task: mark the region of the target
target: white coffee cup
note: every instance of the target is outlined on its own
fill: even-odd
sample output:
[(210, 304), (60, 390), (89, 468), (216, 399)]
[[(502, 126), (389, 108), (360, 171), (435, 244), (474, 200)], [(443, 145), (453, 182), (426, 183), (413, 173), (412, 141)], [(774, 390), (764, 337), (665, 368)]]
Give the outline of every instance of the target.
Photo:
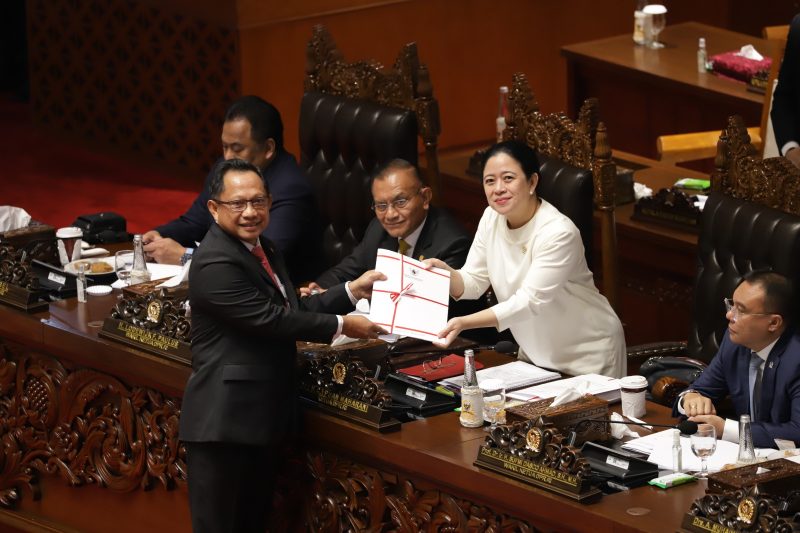
[(643, 376), (634, 375), (636, 376), (626, 376), (620, 379), (620, 383), (622, 414), (625, 416), (631, 416), (636, 418), (640, 418), (646, 414), (646, 401), (647, 379)]
[(62, 266), (81, 258), (82, 229), (78, 227), (64, 227), (57, 230), (56, 234), (59, 257)]

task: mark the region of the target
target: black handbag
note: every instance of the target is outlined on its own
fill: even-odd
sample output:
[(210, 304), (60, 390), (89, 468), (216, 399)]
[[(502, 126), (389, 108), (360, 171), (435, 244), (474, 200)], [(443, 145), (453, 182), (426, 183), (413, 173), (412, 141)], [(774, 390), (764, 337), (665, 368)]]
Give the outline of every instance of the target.
[(73, 226), (81, 228), (83, 232), (83, 240), (90, 244), (106, 244), (111, 243), (126, 242), (130, 240), (130, 236), (126, 229), (126, 219), (117, 213), (111, 212), (102, 212), (93, 214), (81, 215), (73, 222)]
[(683, 390), (689, 387), (702, 373), (707, 365), (699, 360), (686, 357), (664, 356), (656, 356), (648, 358), (640, 367), (639, 374), (647, 378), (648, 386), (648, 399), (667, 405), (671, 405), (677, 395)]

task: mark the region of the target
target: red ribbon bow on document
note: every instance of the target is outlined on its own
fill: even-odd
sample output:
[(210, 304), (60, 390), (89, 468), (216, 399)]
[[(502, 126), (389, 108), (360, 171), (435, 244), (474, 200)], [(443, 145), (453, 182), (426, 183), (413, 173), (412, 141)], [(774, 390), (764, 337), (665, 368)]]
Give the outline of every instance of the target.
[(397, 292), (390, 292), (390, 298), (393, 303), (397, 303), (399, 298), (407, 294), (413, 286), (413, 282), (409, 282), (401, 291)]

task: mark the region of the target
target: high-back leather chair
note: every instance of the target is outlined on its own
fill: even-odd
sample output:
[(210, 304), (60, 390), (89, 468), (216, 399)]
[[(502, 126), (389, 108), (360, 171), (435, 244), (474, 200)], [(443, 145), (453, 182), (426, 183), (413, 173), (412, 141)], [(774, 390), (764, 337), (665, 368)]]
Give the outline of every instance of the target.
[(304, 97), (301, 104), (299, 130), (300, 134), (301, 164), (311, 179), (324, 225), (323, 240), (325, 268), (336, 264), (360, 242), (373, 215), (370, 209), (372, 201), (369, 181), (376, 170), (393, 159), (402, 158), (416, 165), (418, 161), (418, 137), (422, 138), (426, 156), (425, 179), (433, 190), (435, 202), (439, 196), (438, 164), (436, 150), (439, 127), (438, 103), (433, 97), (427, 68), (419, 62), (416, 45), (412, 43), (404, 46), (392, 69), (384, 69), (375, 61), (345, 62), (327, 30), (322, 26), (316, 26), (308, 46)]
[(692, 323), (687, 342), (683, 344), (649, 345), (637, 353), (637, 346), (629, 349), (629, 357), (638, 357), (660, 350), (660, 355), (643, 363), (640, 372), (650, 375), (653, 398), (668, 405), (688, 383), (673, 367), (681, 365), (667, 358), (678, 354), (707, 365), (716, 353), (728, 324), (725, 315), (724, 298), (730, 297), (744, 275), (752, 270), (769, 269), (791, 278), (797, 287), (800, 280), (800, 171), (784, 158), (761, 159), (752, 143), (741, 117), (731, 117), (719, 140), (714, 172), (711, 178), (713, 188), (702, 212), (698, 248), (698, 270), (696, 275)]
[(616, 178), (616, 166), (612, 159), (605, 125), (598, 121), (598, 104), (596, 99), (589, 99), (582, 106), (577, 120), (572, 121), (562, 113), (545, 115), (539, 112), (539, 106), (524, 74), (516, 73), (509, 96), (509, 121), (503, 138), (523, 141), (536, 150), (539, 156), (541, 168), (538, 193), (573, 221), (581, 233), (588, 265), (592, 267), (595, 206), (599, 210), (601, 218), (602, 292), (616, 310), (618, 299), (618, 272), (614, 202)]

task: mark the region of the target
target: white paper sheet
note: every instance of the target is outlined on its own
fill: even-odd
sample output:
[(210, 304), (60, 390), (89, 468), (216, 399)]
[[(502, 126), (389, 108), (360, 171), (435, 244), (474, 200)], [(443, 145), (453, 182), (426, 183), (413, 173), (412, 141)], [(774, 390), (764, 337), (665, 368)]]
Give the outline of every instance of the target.
[(527, 401), (557, 397), (562, 391), (577, 387), (579, 383), (584, 383), (588, 384), (588, 388), (587, 392), (610, 402), (618, 401), (620, 397), (620, 387), (618, 379), (596, 374), (588, 374), (554, 381), (529, 387), (512, 392), (507, 395), (511, 398)]
[(385, 249), (378, 249), (375, 270), (382, 272), (388, 279), (376, 282), (373, 286), (369, 320), (383, 327), (391, 334), (407, 336), (429, 341), (438, 341), (437, 334), (446, 326), (449, 303), (449, 291), (450, 275), (448, 271), (436, 268), (429, 270), (419, 261)]
[[(487, 368), (477, 371), (479, 386), (481, 381), (488, 379), (501, 379), (505, 384), (506, 390), (512, 390), (528, 386), (534, 383), (540, 383), (560, 378), (559, 373), (543, 369), (524, 361), (514, 361), (503, 365)], [(463, 382), (463, 376), (458, 376), (442, 380), (442, 383), (456, 388), (460, 388)], [(510, 394), (508, 396), (513, 398), (517, 397)]]
[[(739, 444), (718, 439), (715, 453), (707, 459), (708, 472), (716, 472), (720, 470), (726, 465), (735, 465), (737, 460)], [(654, 447), (648, 458), (648, 461), (658, 464), (660, 469), (672, 469), (672, 436), (668, 430), (654, 434), (660, 436), (654, 442)], [(681, 436), (682, 466), (685, 471), (699, 471), (701, 467), (701, 461), (691, 450), (691, 441), (689, 437)], [(756, 449), (756, 456), (760, 458), (768, 456), (776, 450), (770, 449)]]

